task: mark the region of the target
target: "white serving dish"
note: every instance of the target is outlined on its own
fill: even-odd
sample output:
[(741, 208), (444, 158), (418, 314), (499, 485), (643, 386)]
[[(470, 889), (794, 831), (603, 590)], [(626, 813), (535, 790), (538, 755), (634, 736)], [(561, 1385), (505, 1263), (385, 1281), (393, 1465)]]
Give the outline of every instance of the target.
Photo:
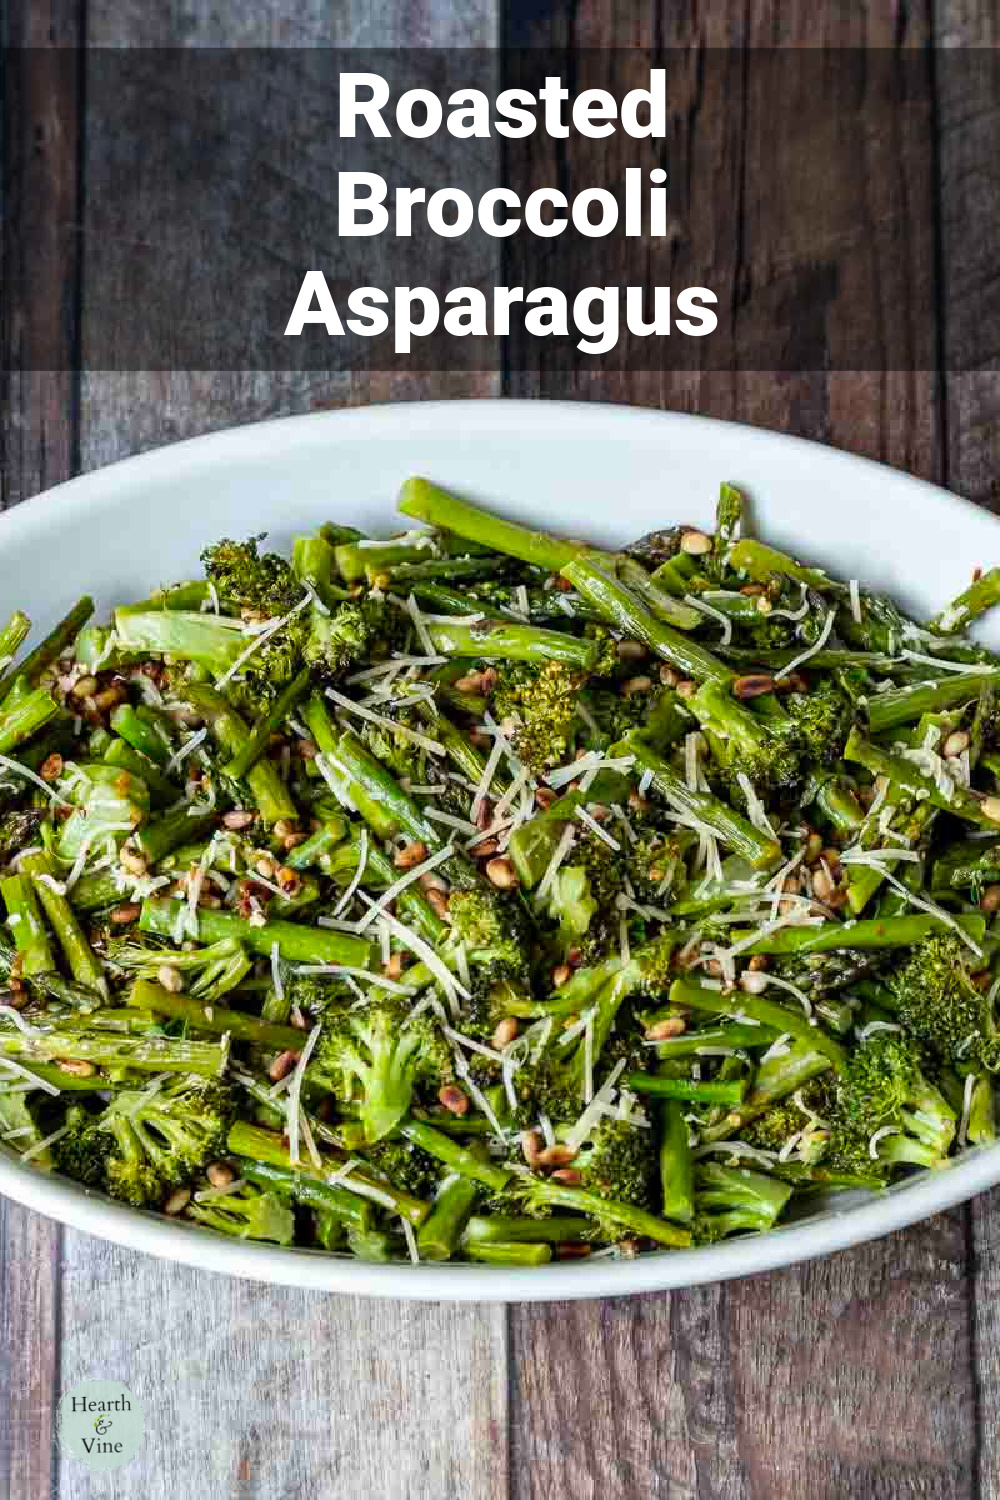
[[(403, 478), (419, 473), (517, 518), (605, 543), (619, 543), (680, 519), (711, 526), (719, 481), (727, 479), (747, 489), (760, 535), (838, 573), (888, 590), (919, 612), (929, 613), (965, 585), (972, 567), (997, 562), (1000, 534), (994, 517), (932, 485), (828, 448), (743, 426), (681, 415), (591, 404), (500, 401), (414, 404), (366, 408), (263, 423), (177, 444), (64, 484), (1, 518), (0, 585), (7, 609), (20, 605), (46, 630), (84, 589), (94, 593), (100, 612), (165, 582), (192, 575), (201, 546), (213, 539), (267, 530), (279, 549), (296, 533), (333, 518), (379, 533), (397, 526), (394, 499)], [(0, 1192), (53, 1219), (139, 1250), (207, 1269), (309, 1288), (368, 1295), (440, 1300), (545, 1300), (637, 1293), (746, 1275), (834, 1251), (893, 1231), (953, 1205), (1000, 1182), (999, 1145), (969, 1152), (950, 1167), (769, 1233), (699, 1250), (653, 1252), (634, 1261), (603, 1259), (512, 1270), (463, 1264), (373, 1265), (313, 1252), (231, 1241), (212, 1232), (122, 1207), (72, 1184), (0, 1155)]]

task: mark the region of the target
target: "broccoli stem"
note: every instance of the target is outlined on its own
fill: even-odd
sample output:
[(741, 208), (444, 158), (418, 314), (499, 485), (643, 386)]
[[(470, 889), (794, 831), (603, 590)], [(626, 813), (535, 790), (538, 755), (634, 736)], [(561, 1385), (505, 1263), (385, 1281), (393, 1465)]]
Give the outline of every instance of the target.
[(983, 686), (1000, 686), (1000, 671), (985, 673), (953, 674), (940, 681), (929, 681), (889, 689), (870, 695), (867, 706), (870, 735), (877, 737), (901, 725), (914, 723), (924, 714), (964, 705), (976, 700)]
[(427, 630), (436, 651), (446, 655), (477, 659), (525, 661), (545, 664), (554, 660), (589, 672), (595, 664), (599, 648), (595, 642), (538, 626), (518, 624), (508, 620), (485, 618), (479, 622), (467, 624), (449, 621), (428, 621)]
[(984, 573), (951, 601), (929, 624), (930, 629), (944, 635), (962, 634), (969, 624), (1000, 602), (1000, 568), (994, 567)]
[(72, 643), (93, 612), (94, 604), (90, 596), (83, 596), (43, 640), (24, 660), (16, 670), (11, 668), (0, 679), (0, 703), (6, 697), (18, 676), (22, 676), (30, 682), (35, 683), (44, 671), (54, 663)]
[(303, 718), (320, 752), (327, 775), (332, 779), (340, 794), (359, 815), (380, 840), (390, 838), (396, 830), (396, 824), (386, 809), (381, 805), (376, 796), (369, 795), (360, 782), (353, 779), (341, 760), (339, 738), (330, 718), (325, 702), (319, 693), (313, 693), (303, 712)]
[(542, 1243), (487, 1243), (471, 1242), (462, 1246), (469, 1259), (493, 1265), (508, 1267), (532, 1267), (548, 1263), (552, 1257), (552, 1250), (550, 1245)]
[(311, 670), (306, 666), (286, 686), (278, 696), (266, 717), (258, 721), (246, 740), (223, 768), (225, 774), (237, 779), (248, 775), (268, 751), (271, 735), (282, 730), (287, 716), (292, 713), (309, 691), (311, 680)]
[(610, 623), (653, 650), (686, 678), (699, 682), (712, 681), (726, 687), (734, 676), (727, 666), (709, 651), (673, 629), (646, 609), (638, 597), (590, 554), (579, 556), (562, 569), (562, 576), (568, 579), (586, 600), (598, 608)]
[[(256, 1163), (286, 1169), (291, 1175), (289, 1180), (304, 1181), (329, 1187), (325, 1168), (316, 1168), (308, 1158), (292, 1163), (289, 1149), (283, 1137), (242, 1120), (236, 1120), (229, 1131), (228, 1147), (236, 1156), (249, 1158)], [(365, 1196), (363, 1192), (354, 1193), (351, 1186), (352, 1181), (360, 1189), (372, 1189), (387, 1200), (385, 1206), (415, 1225), (421, 1225), (430, 1213), (430, 1204), (396, 1188), (386, 1181), (355, 1171), (342, 1179), (342, 1188), (337, 1188), (355, 1199)], [(330, 1152), (324, 1156), (324, 1165), (329, 1164), (333, 1170), (347, 1163), (347, 1154)]]
[(215, 823), (215, 815), (210, 813), (190, 815), (189, 809), (184, 807), (165, 813), (142, 827), (132, 837), (132, 842), (153, 866), (175, 850), (210, 833)]
[(156, 590), (146, 599), (123, 607), (123, 613), (142, 613), (155, 609), (198, 611), (203, 604), (211, 598), (207, 580), (190, 580)]
[(637, 735), (631, 735), (627, 741), (629, 751), (634, 754), (640, 770), (652, 772), (652, 785), (669, 804), (691, 820), (707, 825), (722, 842), (746, 859), (755, 869), (772, 865), (781, 856), (780, 844), (763, 834), (726, 804), (708, 793), (691, 791), (683, 779)]
[(241, 1177), (259, 1186), (275, 1189), (299, 1204), (324, 1213), (362, 1232), (370, 1231), (374, 1223), (374, 1210), (370, 1203), (338, 1187), (305, 1175), (293, 1168), (241, 1157), (237, 1163)]
[[(843, 922), (828, 922), (818, 927), (784, 927), (762, 937), (742, 950), (744, 957), (758, 954), (779, 955), (804, 955), (844, 950), (892, 948), (910, 946), (935, 933), (947, 930), (947, 925), (934, 915), (915, 914), (893, 917)], [(985, 935), (985, 918), (977, 915), (960, 915), (953, 919), (974, 942), (981, 943)], [(733, 931), (734, 942), (751, 934)]]
[(690, 1236), (688, 1232), (633, 1205), (620, 1202), (583, 1189), (564, 1186), (553, 1181), (534, 1179), (529, 1190), (530, 1197), (536, 1201), (556, 1207), (565, 1207), (593, 1218), (603, 1225), (613, 1225), (625, 1232), (653, 1239), (661, 1244), (681, 1248), (690, 1244)]
[(296, 576), (310, 587), (324, 605), (331, 610), (350, 597), (349, 592), (332, 582), (333, 569), (336, 565), (334, 548), (321, 536), (297, 538), (294, 543), (293, 554), (293, 568)]
[(788, 1033), (822, 1054), (840, 1070), (845, 1067), (847, 1055), (844, 1049), (818, 1026), (812, 1025), (802, 1011), (794, 1011), (777, 1002), (741, 990), (731, 991), (716, 990), (685, 979), (678, 979), (670, 986), (671, 1007), (697, 1010), (717, 1015), (727, 1015), (736, 1019), (747, 1016), (781, 1033)]
[(101, 994), (106, 986), (102, 967), (87, 938), (66, 895), (52, 886), (48, 881), (56, 879), (56, 862), (45, 851), (21, 857), (20, 867), (31, 879), (33, 887), (66, 959), (71, 973), (76, 982), (95, 991), (94, 1002), (98, 1004)]
[(177, 660), (194, 662), (214, 674), (224, 673), (248, 645), (248, 638), (240, 621), (226, 616), (179, 610), (160, 610), (136, 611), (120, 607), (115, 612), (115, 628), (120, 648), (127, 651), (159, 656), (168, 655)]
[(632, 1072), (626, 1076), (626, 1085), (636, 1093), (652, 1095), (658, 1098), (714, 1104), (739, 1105), (745, 1096), (747, 1086), (745, 1081), (715, 1082), (705, 1082)]
[(423, 1121), (408, 1119), (400, 1127), (399, 1133), (439, 1161), (451, 1171), (456, 1172), (462, 1177), (485, 1185), (495, 1192), (501, 1191), (512, 1177), (510, 1171), (483, 1160), (473, 1151), (459, 1144)]
[(296, 871), (305, 870), (314, 866), (319, 866), (322, 859), (343, 843), (348, 834), (349, 826), (346, 820), (338, 814), (332, 814), (326, 818), (318, 829), (301, 844), (289, 851), (285, 858), (286, 865)]
[(659, 1173), (661, 1193), (661, 1209), (663, 1218), (685, 1224), (690, 1223), (693, 1211), (693, 1169), (687, 1124), (681, 1102), (675, 1099), (665, 1099), (659, 1110)]
[(397, 562), (384, 569), (379, 568), (378, 564), (367, 563), (365, 571), (367, 582), (371, 585), (388, 578), (393, 588), (405, 593), (413, 583), (432, 582), (441, 579), (466, 579), (479, 580), (492, 577), (504, 570), (506, 566), (504, 559), (486, 555), (479, 557), (438, 559), (418, 562), (408, 561)]
[(60, 711), (58, 705), (45, 688), (36, 688), (14, 702), (9, 697), (0, 709), (0, 753), (7, 753), (34, 735)]
[(423, 1259), (434, 1261), (449, 1260), (455, 1252), (478, 1197), (478, 1189), (471, 1180), (457, 1176), (444, 1184), (434, 1199), (430, 1215), (420, 1227), (417, 1236), (418, 1252)]
[(56, 963), (49, 936), (42, 917), (34, 887), (26, 876), (16, 875), (0, 879), (0, 889), (7, 912), (7, 920), (21, 961), (20, 970), (27, 979), (56, 969)]
[[(234, 938), (255, 954), (269, 956), (275, 943), (282, 958), (292, 962), (368, 968), (376, 961), (377, 945), (351, 935), (282, 920), (268, 920), (259, 927), (231, 912), (198, 908), (199, 941), (207, 944)], [(147, 898), (143, 903), (139, 930), (171, 938), (186, 903), (164, 899)]]
[[(269, 1022), (247, 1013), (204, 1001), (183, 992), (172, 992), (151, 980), (138, 977), (131, 988), (126, 1003), (128, 1007), (184, 1021), (191, 1030), (222, 1036), (228, 1034), (238, 1041), (245, 1041), (276, 1051), (301, 1051), (309, 1033), (298, 1028)], [(169, 963), (169, 954), (165, 954), (165, 962)]]
[(534, 1218), (529, 1216), (477, 1215), (469, 1219), (462, 1240), (462, 1247), (467, 1250), (472, 1244), (481, 1245), (500, 1243), (515, 1244), (543, 1244), (578, 1243), (594, 1239), (593, 1227), (587, 1219), (572, 1215), (554, 1215), (547, 1218)]
[(88, 1061), (99, 1067), (115, 1070), (124, 1068), (150, 1072), (178, 1072), (213, 1078), (222, 1076), (227, 1068), (229, 1049), (227, 1042), (192, 1041), (170, 1037), (84, 1029), (68, 1024), (37, 1033), (29, 1038), (19, 1031), (0, 1031), (0, 1051), (8, 1055), (27, 1059)]
[[(244, 751), (252, 737), (249, 728), (220, 692), (205, 685), (192, 685), (187, 693), (188, 701), (209, 727), (212, 736), (223, 752), (232, 758)], [(282, 819), (296, 820), (297, 809), (289, 791), (273, 763), (264, 759), (251, 767), (246, 779), (259, 812), (266, 823), (272, 825)]]
[(557, 572), (582, 549), (582, 543), (566, 540), (502, 519), (447, 492), (420, 478), (411, 478), (402, 485), (397, 507), (402, 514), (421, 520), (431, 526), (456, 533), (470, 541), (506, 554), (551, 572)]

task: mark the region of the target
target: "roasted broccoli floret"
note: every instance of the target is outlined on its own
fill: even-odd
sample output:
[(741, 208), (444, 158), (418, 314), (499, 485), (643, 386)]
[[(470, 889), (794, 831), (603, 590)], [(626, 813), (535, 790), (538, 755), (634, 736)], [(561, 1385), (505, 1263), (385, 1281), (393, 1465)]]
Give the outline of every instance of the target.
[(452, 1050), (428, 1011), (412, 1019), (406, 1003), (387, 999), (326, 1019), (310, 1072), (315, 1079), (326, 1082), (342, 1098), (357, 1098), (367, 1141), (374, 1143), (389, 1135), (407, 1114), (416, 1088), (423, 1084), (439, 1089), (455, 1075)]
[(28, 845), (35, 843), (38, 829), (45, 816), (43, 810), (27, 809), (22, 811), (12, 811), (0, 817), (0, 862), (7, 862), (15, 854)]
[(783, 700), (793, 728), (794, 735), (811, 770), (835, 765), (841, 760), (844, 748), (853, 723), (853, 711), (849, 701), (831, 679), (823, 679), (807, 692), (793, 692)]
[(112, 1195), (136, 1206), (155, 1207), (170, 1190), (188, 1183), (225, 1149), (226, 1136), (233, 1113), (232, 1095), (225, 1086), (198, 1078), (173, 1079), (157, 1089), (131, 1090), (118, 1093), (97, 1121), (95, 1129), (111, 1137), (105, 1165), (105, 1188)]
[(576, 710), (580, 692), (587, 678), (585, 672), (564, 663), (552, 661), (539, 665), (523, 662), (502, 663), (493, 701), (495, 717), (509, 729), (511, 742), (519, 759), (537, 776), (571, 758), (577, 732), (582, 726)]
[(226, 538), (205, 549), (201, 555), (207, 578), (214, 587), (221, 607), (226, 613), (239, 614), (244, 611), (252, 611), (261, 618), (286, 615), (302, 598), (304, 591), (290, 564), (276, 553), (260, 553), (259, 546), (266, 534), (262, 533), (241, 543)]
[(52, 1151), (55, 1167), (62, 1174), (90, 1188), (99, 1188), (105, 1185), (107, 1163), (114, 1144), (114, 1136), (107, 1130), (101, 1128), (101, 1119), (81, 1104), (71, 1104), (67, 1109), (63, 1123), (65, 1132), (53, 1145)]
[(355, 665), (362, 666), (385, 656), (405, 638), (407, 616), (394, 604), (382, 595), (368, 594), (361, 598), (343, 603), (330, 613), (314, 608), (310, 614), (304, 655), (307, 663), (320, 677), (336, 682)]
[(628, 1120), (603, 1118), (578, 1153), (573, 1164), (582, 1174), (582, 1187), (602, 1197), (620, 1200), (651, 1212), (656, 1211), (657, 1153), (655, 1133), (649, 1125), (641, 1126)]
[(271, 1241), (283, 1245), (292, 1244), (295, 1231), (295, 1218), (292, 1209), (273, 1193), (248, 1183), (242, 1183), (225, 1193), (213, 1193), (212, 1197), (199, 1201), (197, 1194), (186, 1209), (187, 1216), (208, 1227), (236, 1238)]
[(909, 1032), (943, 1058), (957, 1063), (962, 1072), (977, 1065), (991, 1072), (1000, 1071), (1000, 1047), (987, 998), (971, 981), (964, 944), (949, 932), (931, 936), (913, 949), (908, 960), (886, 981), (896, 1014)]
[(707, 1161), (697, 1164), (694, 1174), (694, 1213), (691, 1229), (695, 1245), (709, 1245), (735, 1234), (747, 1232), (761, 1232), (771, 1229), (779, 1218), (793, 1191), (791, 1186), (764, 1173), (734, 1164)]
[(830, 1136), (831, 1120), (836, 1108), (836, 1090), (833, 1073), (830, 1071), (810, 1080), (792, 1094), (775, 1102), (772, 1106), (748, 1122), (740, 1131), (740, 1138), (756, 1148), (777, 1153), (786, 1152), (786, 1159), (801, 1163), (813, 1164), (821, 1160), (826, 1153)]
[(787, 802), (801, 786), (803, 775), (802, 755), (795, 735), (787, 720), (761, 718), (716, 683), (705, 683), (689, 702), (708, 739), (714, 762), (734, 800), (744, 806), (748, 800), (740, 778), (748, 779), (757, 795), (766, 803)]
[(924, 1074), (921, 1055), (913, 1042), (899, 1032), (881, 1030), (869, 1034), (850, 1058), (838, 1091), (837, 1106), (832, 1113), (829, 1164), (841, 1170), (872, 1173), (901, 1165), (936, 1167), (946, 1158), (956, 1130), (956, 1115), (941, 1092)]
[(383, 1176), (395, 1187), (418, 1198), (430, 1197), (444, 1170), (438, 1162), (419, 1146), (401, 1137), (389, 1137), (365, 1148), (365, 1158), (378, 1175)]

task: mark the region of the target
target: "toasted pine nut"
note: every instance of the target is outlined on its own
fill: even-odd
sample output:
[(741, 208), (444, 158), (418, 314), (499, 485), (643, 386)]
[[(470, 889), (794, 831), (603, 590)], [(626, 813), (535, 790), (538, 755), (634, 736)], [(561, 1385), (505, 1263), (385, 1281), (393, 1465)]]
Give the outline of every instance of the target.
[(234, 1180), (234, 1173), (231, 1167), (223, 1162), (213, 1162), (207, 1168), (206, 1175), (212, 1187), (224, 1187), (230, 1185)]
[(495, 858), (489, 860), (486, 866), (486, 873), (489, 880), (496, 888), (504, 890), (513, 889), (518, 883), (516, 872), (511, 861), (506, 858)]
[(540, 809), (545, 810), (552, 806), (556, 799), (557, 794), (553, 789), (546, 786), (540, 786), (536, 788), (534, 795), (534, 800), (536, 804)]
[(947, 759), (956, 758), (969, 748), (971, 737), (967, 730), (956, 730), (947, 736), (942, 747), (942, 756)]
[(266, 854), (262, 854), (255, 860), (253, 868), (263, 879), (273, 880), (275, 874), (276, 868), (275, 862), (271, 856)]
[(621, 695), (627, 698), (650, 692), (653, 685), (651, 678), (645, 675), (640, 675), (629, 679), (621, 685)]
[(760, 673), (737, 677), (732, 685), (732, 693), (737, 699), (746, 700), (774, 692), (775, 687), (774, 678), (768, 674)]
[(179, 970), (172, 964), (164, 963), (157, 969), (157, 981), (163, 988), (172, 993), (179, 993), (184, 989), (183, 978)]
[(574, 1168), (568, 1167), (558, 1169), (551, 1174), (553, 1179), (567, 1186), (573, 1187), (580, 1186), (583, 1180), (581, 1172)]
[(59, 1069), (65, 1073), (77, 1077), (92, 1077), (96, 1071), (94, 1066), (90, 1061), (79, 1059), (65, 1059), (58, 1062)]
[(483, 832), (490, 828), (494, 816), (492, 803), (488, 799), (484, 798), (480, 804), (474, 822), (478, 831)]
[(477, 672), (471, 672), (455, 680), (454, 686), (457, 691), (478, 694), (482, 688), (482, 675)]
[(768, 968), (769, 960), (767, 955), (761, 954), (752, 956), (749, 961), (748, 968), (751, 972), (763, 972)]
[(680, 679), (679, 674), (671, 667), (667, 664), (662, 664), (659, 669), (659, 676), (661, 683), (665, 686), (676, 688)]
[(310, 739), (301, 739), (297, 741), (296, 748), (300, 756), (306, 760), (314, 760), (318, 754), (318, 748), (314, 741)]
[(1000, 823), (1000, 797), (994, 796), (986, 796), (981, 803), (981, 810), (984, 816), (988, 818), (991, 822)]
[(123, 868), (133, 874), (141, 876), (145, 874), (148, 868), (148, 861), (141, 853), (126, 846), (121, 849), (119, 856), (119, 861)]
[(57, 753), (53, 753), (46, 757), (39, 769), (39, 774), (42, 780), (49, 782), (57, 780), (62, 774), (64, 762), (62, 756)]
[(426, 892), (426, 898), (438, 917), (444, 920), (448, 913), (450, 904), (450, 898), (448, 894), (437, 887), (431, 887)]
[(621, 640), (616, 647), (616, 653), (620, 661), (637, 661), (645, 658), (647, 651), (645, 646), (640, 642), (632, 640)]
[(402, 974), (403, 968), (402, 955), (398, 952), (390, 955), (389, 959), (383, 966), (382, 971), (385, 978), (392, 980), (399, 980)]
[(98, 690), (99, 684), (96, 677), (88, 675), (78, 680), (72, 690), (73, 696), (80, 698), (87, 698), (92, 696)]
[(249, 827), (254, 822), (256, 814), (247, 810), (233, 810), (223, 815), (222, 822), (226, 828), (235, 831), (240, 831)]
[(276, 881), (283, 892), (290, 896), (294, 896), (300, 890), (302, 883), (301, 878), (297, 872), (286, 866), (279, 866), (276, 871)]
[(980, 903), (980, 908), (988, 914), (993, 914), (1000, 910), (1000, 885), (993, 884), (985, 888)]
[(686, 699), (692, 697), (696, 691), (696, 684), (691, 679), (682, 679), (676, 683), (676, 690), (679, 696)]
[(518, 1021), (512, 1017), (506, 1017), (498, 1023), (492, 1036), (491, 1043), (496, 1050), (501, 1051), (517, 1038), (519, 1031)]
[(671, 1037), (682, 1035), (686, 1030), (686, 1023), (682, 1016), (670, 1016), (656, 1023), (646, 1031), (645, 1036), (647, 1041), (658, 1041), (665, 1040)]
[(703, 556), (712, 550), (712, 539), (703, 532), (696, 530), (690, 530), (683, 533), (680, 540), (680, 550), (692, 556)]
[(102, 712), (112, 708), (125, 699), (126, 695), (124, 688), (120, 685), (113, 685), (94, 696), (94, 707)]
[(823, 848), (822, 836), (814, 831), (809, 834), (806, 845), (806, 863), (811, 864), (815, 862), (821, 855)]
[(464, 1116), (469, 1110), (469, 1099), (463, 1091), (455, 1085), (445, 1085), (438, 1093), (439, 1103), (450, 1112), (458, 1116)]
[(297, 827), (294, 821), (282, 818), (278, 820), (274, 826), (274, 833), (277, 838), (282, 839), (293, 833), (298, 831)]
[(110, 913), (110, 921), (116, 925), (126, 925), (136, 921), (141, 914), (141, 905), (137, 903), (127, 903), (113, 909)]
[(416, 840), (407, 844), (397, 851), (394, 857), (394, 864), (397, 868), (405, 870), (410, 869), (422, 863), (427, 859), (428, 853), (426, 845), (421, 840)]
[(275, 1082), (280, 1081), (289, 1075), (295, 1068), (300, 1053), (290, 1050), (286, 1050), (277, 1055), (272, 1061), (268, 1069), (268, 1076)]
[(813, 893), (818, 900), (827, 901), (834, 891), (834, 883), (824, 869), (820, 868), (813, 873), (812, 881)]
[(496, 687), (499, 680), (499, 675), (495, 668), (491, 667), (487, 667), (481, 674), (481, 692), (486, 695), (492, 694)]
[(554, 1258), (558, 1260), (573, 1260), (587, 1258), (591, 1255), (591, 1246), (585, 1243), (570, 1241), (566, 1242), (558, 1242), (554, 1247)]
[(557, 1143), (543, 1149), (538, 1155), (537, 1164), (544, 1168), (566, 1167), (575, 1159), (577, 1152), (575, 1148), (563, 1143)]
[(555, 988), (559, 988), (567, 982), (572, 976), (572, 970), (569, 964), (565, 963), (559, 965), (553, 970), (552, 977), (552, 982)]
[(178, 1216), (189, 1203), (192, 1195), (190, 1189), (180, 1187), (170, 1194), (164, 1205), (164, 1213), (171, 1216)]
[(642, 813), (647, 811), (649, 807), (649, 802), (634, 787), (629, 794), (629, 806), (632, 811)]
[(286, 835), (282, 840), (282, 846), (285, 851), (290, 851), (308, 840), (309, 835), (303, 831)]
[(472, 846), (472, 852), (475, 858), (480, 859), (495, 855), (499, 849), (499, 841), (497, 837), (491, 837), (479, 839)]

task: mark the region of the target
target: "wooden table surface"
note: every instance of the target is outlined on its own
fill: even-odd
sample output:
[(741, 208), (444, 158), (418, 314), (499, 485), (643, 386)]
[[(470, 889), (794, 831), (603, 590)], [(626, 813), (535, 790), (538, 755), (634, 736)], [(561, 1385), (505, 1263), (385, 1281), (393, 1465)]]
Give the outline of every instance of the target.
[[(0, 1494), (15, 1500), (95, 1496), (336, 1497), (574, 1500), (646, 1497), (976, 1497), (1000, 1494), (1000, 1191), (905, 1232), (816, 1263), (722, 1286), (599, 1303), (507, 1308), (376, 1303), (266, 1288), (163, 1264), (61, 1228), (10, 1203), (0, 1204)], [(12, 505), (76, 472), (216, 427), (329, 405), (507, 393), (617, 400), (746, 420), (876, 457), (989, 503), (998, 475), (1000, 284), (995, 267), (1000, 178), (998, 94), (975, 96), (939, 68), (926, 140), (868, 142), (854, 182), (871, 226), (864, 278), (843, 274), (834, 293), (855, 317), (901, 320), (937, 354), (931, 372), (779, 374), (402, 376), (58, 373), (86, 363), (88, 323), (131, 313), (102, 303), (98, 249), (87, 240), (88, 159), (94, 145), (79, 62), (69, 50), (44, 89), (8, 58), (3, 197), (3, 505)], [(707, 45), (996, 46), (1000, 25), (993, 0), (665, 0), (342, 0), (330, 7), (316, 0), (10, 0), (6, 41), (56, 49), (87, 45), (289, 44), (493, 46), (501, 39), (546, 43), (565, 56), (584, 46), (671, 44), (697, 55)], [(750, 303), (772, 264), (782, 184), (754, 175), (753, 142), (761, 123), (794, 132), (803, 121), (782, 118), (782, 101), (701, 97), (694, 65), (684, 129), (707, 147), (727, 211), (705, 219), (705, 199), (692, 198), (679, 252), (731, 309)], [(53, 1411), (61, 1392), (86, 1376), (122, 1378), (145, 1402), (148, 1434), (138, 1457), (115, 1477), (92, 1477), (53, 1446)], [(818, 162), (816, 234), (783, 246), (790, 288), (815, 263), (856, 265), (857, 248), (841, 242)], [(905, 235), (878, 232), (906, 159)], [(149, 287), (151, 299), (181, 295), (169, 285)], [(26, 212), (42, 232), (18, 233)]]

